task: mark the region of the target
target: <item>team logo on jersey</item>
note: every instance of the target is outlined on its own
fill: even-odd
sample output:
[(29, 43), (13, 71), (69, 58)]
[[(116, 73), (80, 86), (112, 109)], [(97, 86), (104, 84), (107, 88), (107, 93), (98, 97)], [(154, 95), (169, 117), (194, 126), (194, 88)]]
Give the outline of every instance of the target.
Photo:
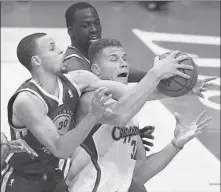
[(112, 137), (115, 141), (119, 141), (120, 139), (124, 139), (124, 143), (126, 143), (126, 138), (130, 138), (128, 140), (129, 143), (130, 141), (132, 136), (138, 135), (139, 133), (139, 128), (137, 126), (123, 127), (117, 127), (115, 126), (112, 131)]
[(63, 135), (64, 134), (68, 132), (71, 126), (73, 126), (73, 117), (74, 115), (70, 108), (65, 105), (61, 105), (56, 111), (53, 116), (53, 118), (52, 118), (54, 123), (57, 128), (59, 133)]
[(12, 187), (12, 186), (15, 182), (15, 179), (13, 177), (10, 181), (9, 186)]
[(50, 155), (52, 154), (51, 151), (49, 151), (46, 147), (42, 147), (41, 149), (45, 154)]
[(69, 88), (68, 93), (70, 98), (73, 98), (73, 94), (71, 90)]

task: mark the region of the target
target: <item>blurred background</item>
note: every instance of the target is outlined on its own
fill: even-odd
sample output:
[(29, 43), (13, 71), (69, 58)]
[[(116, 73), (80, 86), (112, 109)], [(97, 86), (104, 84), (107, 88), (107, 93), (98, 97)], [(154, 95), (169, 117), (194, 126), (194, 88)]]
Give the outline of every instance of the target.
[[(178, 50), (186, 52), (192, 56), (199, 67), (199, 78), (203, 78), (211, 76), (218, 76), (218, 79), (213, 81), (207, 93), (205, 93), (205, 99), (185, 96), (178, 98), (171, 98), (160, 101), (148, 102), (141, 111), (139, 115), (141, 125), (151, 124), (156, 126), (155, 137), (155, 145), (150, 154), (160, 150), (169, 142), (173, 135), (175, 121), (172, 113), (176, 111), (181, 114), (185, 122), (189, 122), (194, 120), (195, 116), (199, 114), (202, 110), (206, 109), (209, 115), (213, 117), (208, 130), (190, 143), (184, 149), (167, 168), (146, 184), (148, 192), (201, 192), (220, 191), (220, 2), (210, 1), (177, 1), (161, 2), (148, 1), (138, 2), (120, 1), (108, 2), (110, 1), (96, 2), (92, 1), (99, 14), (103, 29), (103, 37), (115, 38), (121, 41), (127, 53), (130, 64), (137, 67), (148, 71), (151, 67), (155, 56), (170, 50)], [(66, 28), (64, 14), (66, 10), (74, 1), (70, 2), (37, 2), (22, 1), (18, 2), (1, 2), (1, 129), (9, 136), (9, 129), (7, 123), (7, 103), (9, 98), (20, 84), (24, 80), (30, 76), (26, 69), (20, 66), (16, 57), (16, 48), (19, 41), (26, 35), (37, 32), (45, 32), (49, 34), (54, 38), (61, 48), (65, 50), (70, 43)]]

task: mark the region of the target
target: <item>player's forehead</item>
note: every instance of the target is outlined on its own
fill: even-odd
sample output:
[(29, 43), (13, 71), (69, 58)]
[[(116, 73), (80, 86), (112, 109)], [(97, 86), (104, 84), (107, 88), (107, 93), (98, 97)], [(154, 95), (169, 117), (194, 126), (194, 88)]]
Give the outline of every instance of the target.
[(55, 44), (55, 42), (53, 38), (48, 35), (46, 35), (42, 37), (37, 40), (37, 43), (39, 47), (48, 47)]
[(109, 47), (105, 47), (102, 52), (102, 54), (108, 57), (114, 55), (122, 56), (127, 54), (125, 52), (123, 48), (124, 47), (118, 46), (111, 46)]
[(85, 21), (89, 21), (99, 19), (99, 17), (97, 11), (93, 8), (87, 8), (83, 9), (80, 9), (76, 10), (75, 15), (75, 17), (74, 15), (76, 21), (80, 22)]

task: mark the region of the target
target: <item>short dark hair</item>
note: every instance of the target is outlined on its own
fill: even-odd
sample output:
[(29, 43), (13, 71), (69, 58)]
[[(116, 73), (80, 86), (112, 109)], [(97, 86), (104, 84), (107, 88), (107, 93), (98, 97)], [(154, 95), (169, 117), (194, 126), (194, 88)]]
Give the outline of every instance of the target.
[(89, 55), (89, 59), (91, 64), (95, 62), (94, 61), (98, 58), (97, 57), (104, 48), (109, 47), (122, 47), (122, 46), (121, 42), (115, 39), (103, 38), (104, 39), (100, 39), (96, 41), (90, 45), (88, 55)]
[(90, 4), (86, 2), (80, 2), (73, 4), (66, 10), (65, 14), (66, 24), (68, 28), (71, 27), (74, 21), (74, 16), (76, 11), (78, 10), (90, 8), (94, 9), (96, 11), (95, 7), (94, 7)]
[(37, 40), (42, 37), (48, 34), (44, 33), (35, 33), (30, 35), (29, 35), (23, 38), (19, 43), (17, 47), (17, 57), (20, 63), (24, 66), (30, 71), (31, 71), (31, 57), (35, 55), (36, 54), (36, 50)]

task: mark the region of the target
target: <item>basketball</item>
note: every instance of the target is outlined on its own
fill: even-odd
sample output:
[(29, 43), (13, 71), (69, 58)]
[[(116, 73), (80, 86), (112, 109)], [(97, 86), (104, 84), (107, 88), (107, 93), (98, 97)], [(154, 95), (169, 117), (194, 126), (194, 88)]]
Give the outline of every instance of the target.
[[(190, 79), (186, 79), (182, 77), (178, 76), (174, 76), (167, 79), (165, 79), (161, 80), (157, 87), (158, 90), (165, 95), (172, 97), (177, 97), (182, 96), (186, 94), (192, 90), (196, 83), (198, 78), (198, 74), (197, 67), (195, 63), (191, 57), (188, 57), (190, 58), (184, 60), (179, 63), (180, 64), (192, 65), (194, 68), (193, 70), (183, 69), (177, 69), (180, 71), (190, 76)], [(163, 59), (169, 55), (171, 53), (166, 53), (159, 56), (159, 59)], [(178, 53), (175, 58), (182, 55), (186, 55), (186, 53)]]

